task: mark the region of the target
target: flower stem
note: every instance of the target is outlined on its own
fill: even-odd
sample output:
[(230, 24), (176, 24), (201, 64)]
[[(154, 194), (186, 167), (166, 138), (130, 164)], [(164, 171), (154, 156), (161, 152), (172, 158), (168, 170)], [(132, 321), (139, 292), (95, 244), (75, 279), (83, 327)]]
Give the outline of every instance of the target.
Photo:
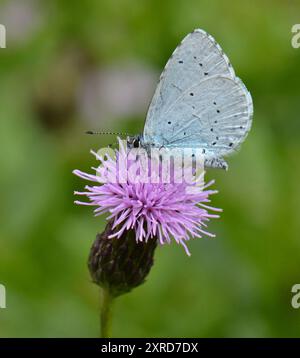
[(109, 338), (111, 335), (111, 320), (112, 302), (113, 298), (110, 294), (109, 290), (104, 288), (101, 291), (102, 295), (101, 306), (100, 318), (101, 330), (101, 338)]

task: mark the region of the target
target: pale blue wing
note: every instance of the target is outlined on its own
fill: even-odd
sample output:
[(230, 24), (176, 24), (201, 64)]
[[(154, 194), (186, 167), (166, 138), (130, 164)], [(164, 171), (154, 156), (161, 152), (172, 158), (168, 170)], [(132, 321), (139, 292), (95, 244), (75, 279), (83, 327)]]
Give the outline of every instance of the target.
[(207, 157), (221, 157), (233, 151), (242, 143), (250, 129), (252, 120), (253, 109), (251, 96), (240, 79), (228, 77), (221, 75), (216, 75), (204, 79), (182, 92), (178, 98), (163, 112), (159, 114), (157, 124), (152, 127), (153, 143), (158, 146), (194, 148), (203, 148)]
[(170, 105), (178, 99), (184, 91), (208, 77), (218, 74), (234, 78), (235, 74), (233, 69), (227, 57), (211, 35), (202, 30), (198, 29), (187, 35), (173, 53), (166, 65), (164, 70), (160, 76), (160, 80), (149, 108), (145, 124), (144, 133), (144, 140), (151, 143), (154, 136), (153, 130), (159, 127), (162, 113), (167, 111)]

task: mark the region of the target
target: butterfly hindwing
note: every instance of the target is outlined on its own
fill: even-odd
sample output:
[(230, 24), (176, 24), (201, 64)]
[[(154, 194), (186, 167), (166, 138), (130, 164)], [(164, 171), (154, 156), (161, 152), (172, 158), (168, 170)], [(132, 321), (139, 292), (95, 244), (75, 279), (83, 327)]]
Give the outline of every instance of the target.
[(167, 147), (182, 147), (203, 148), (207, 156), (214, 156), (219, 157), (231, 153), (244, 140), (251, 126), (252, 108), (251, 96), (240, 80), (220, 75), (215, 75), (204, 80), (185, 91), (169, 108), (161, 117), (159, 131), (154, 132), (156, 141)]

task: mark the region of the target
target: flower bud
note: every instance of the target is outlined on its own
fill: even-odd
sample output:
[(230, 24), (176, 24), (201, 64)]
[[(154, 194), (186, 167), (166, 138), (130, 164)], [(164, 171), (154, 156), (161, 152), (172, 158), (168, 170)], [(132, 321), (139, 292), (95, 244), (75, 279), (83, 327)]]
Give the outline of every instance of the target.
[(109, 238), (114, 232), (112, 229), (112, 223), (109, 221), (103, 233), (97, 235), (91, 249), (88, 264), (89, 269), (93, 282), (97, 284), (103, 288), (107, 289), (113, 298), (130, 291), (144, 282), (153, 264), (154, 251), (157, 243), (155, 238), (151, 238), (146, 242), (137, 242), (134, 230), (127, 230), (118, 238)]

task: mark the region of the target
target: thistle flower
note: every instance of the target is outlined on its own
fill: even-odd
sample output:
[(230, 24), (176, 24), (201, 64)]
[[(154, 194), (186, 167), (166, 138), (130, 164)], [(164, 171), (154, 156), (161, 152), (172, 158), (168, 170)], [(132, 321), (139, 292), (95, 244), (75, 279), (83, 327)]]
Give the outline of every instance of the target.
[[(156, 238), (161, 245), (174, 241), (183, 246), (187, 254), (191, 255), (185, 243), (191, 238), (201, 237), (206, 235), (211, 237), (215, 236), (205, 230), (209, 218), (216, 218), (220, 216), (209, 212), (222, 210), (207, 205), (210, 201), (209, 197), (218, 191), (206, 189), (214, 182), (212, 181), (207, 184), (198, 185), (203, 178), (204, 172), (192, 183), (184, 181), (178, 183), (173, 180), (168, 183), (152, 180), (154, 172), (146, 170), (142, 173), (143, 165), (134, 175), (128, 175), (131, 169), (132, 160), (129, 159), (127, 149), (119, 139), (120, 146), (114, 158), (108, 156), (105, 158), (92, 151), (96, 158), (102, 164), (97, 168), (93, 168), (96, 174), (88, 174), (78, 170), (74, 170), (74, 174), (82, 178), (97, 183), (93, 186), (86, 186), (84, 192), (75, 192), (75, 194), (85, 196), (90, 200), (88, 202), (76, 201), (75, 204), (95, 206), (95, 216), (107, 213), (111, 214), (106, 218), (112, 221), (112, 232), (107, 238), (119, 238), (128, 230), (134, 230), (136, 242), (146, 242), (150, 239)], [(175, 166), (175, 176), (181, 176)]]

